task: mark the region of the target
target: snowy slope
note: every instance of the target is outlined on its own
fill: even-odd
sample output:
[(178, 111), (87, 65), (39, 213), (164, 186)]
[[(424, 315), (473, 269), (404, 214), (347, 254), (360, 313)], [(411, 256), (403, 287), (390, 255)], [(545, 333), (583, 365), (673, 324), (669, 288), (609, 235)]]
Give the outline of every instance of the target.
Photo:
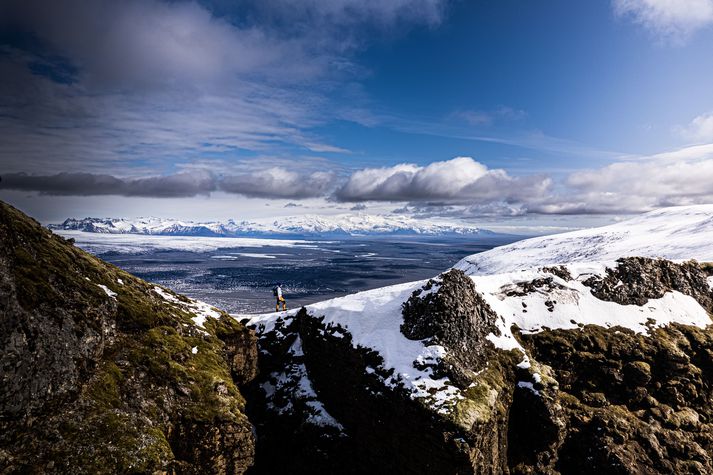
[(675, 260), (686, 259), (695, 259), (701, 262), (713, 261), (713, 205), (699, 205), (661, 209), (608, 226), (528, 239), (466, 257), (453, 267), (472, 275), (479, 275), (510, 272), (516, 270), (558, 264), (579, 262), (610, 261), (629, 256), (658, 257)]
[(486, 236), (493, 236), (497, 234), (470, 225), (432, 220), (418, 220), (403, 216), (354, 214), (331, 216), (302, 215), (251, 221), (197, 222), (155, 218), (120, 219), (112, 218), (103, 218), (67, 219), (61, 224), (49, 225), (52, 230), (71, 230), (98, 233), (189, 236), (225, 236), (229, 237), (252, 236), (348, 236), (371, 235)]
[[(712, 323), (710, 316), (696, 299), (676, 291), (666, 292), (661, 298), (651, 299), (644, 305), (625, 305), (597, 298), (583, 281), (593, 276), (605, 277), (606, 269), (616, 266), (615, 259), (625, 256), (662, 256), (675, 259), (713, 260), (713, 206), (693, 206), (660, 210), (612, 226), (523, 241), (469, 257), (456, 266), (470, 273), (477, 291), (497, 314), (500, 335), (490, 334), (488, 338), (500, 349), (519, 349), (523, 354), (521, 368), (529, 368), (529, 358), (510, 329), (516, 325), (524, 334), (550, 329), (575, 329), (583, 325), (627, 328), (637, 333), (648, 333), (653, 328), (675, 323), (704, 327)], [(353, 346), (372, 349), (383, 357), (383, 370), (393, 369), (393, 375), (383, 381), (386, 386), (400, 386), (408, 390), (413, 398), (424, 400), (438, 412), (446, 412), (464, 395), (446, 378), (435, 378), (428, 368), (420, 370), (424, 362), (436, 361), (446, 356), (447, 348), (407, 339), (401, 332), (402, 305), (415, 290), (423, 287), (424, 280), (359, 293), (307, 306), (308, 313), (323, 318), (326, 326), (340, 326), (350, 334)], [(283, 312), (248, 317), (259, 335), (269, 333), (280, 319), (292, 319), (296, 312)], [(562, 263), (572, 277), (565, 279), (540, 266)], [(551, 282), (543, 286), (532, 284), (544, 281)]]
[[(421, 342), (406, 339), (399, 329), (402, 322), (401, 304), (408, 299), (412, 292), (426, 283), (426, 281), (417, 281), (358, 293), (306, 306), (309, 313), (320, 316), (325, 316), (323, 323), (327, 325), (339, 325), (347, 329), (352, 337), (353, 346), (374, 349), (383, 357), (385, 369), (394, 369), (393, 375), (383, 382), (388, 386), (403, 385), (411, 394), (413, 398), (427, 398), (437, 410), (444, 410), (455, 399), (460, 398), (457, 389), (448, 382), (447, 378), (433, 378), (429, 369), (419, 370), (414, 367), (413, 362), (427, 363), (445, 355), (445, 349), (439, 345), (426, 346)], [(259, 334), (271, 332), (279, 318), (293, 318), (297, 311), (289, 311), (255, 316), (250, 316), (250, 325), (257, 327)]]
[[(519, 349), (523, 354), (521, 368), (529, 368), (529, 358), (510, 330), (514, 324), (526, 334), (551, 329), (575, 329), (582, 325), (596, 325), (608, 328), (619, 326), (640, 333), (648, 333), (651, 328), (676, 323), (704, 327), (712, 323), (707, 311), (693, 298), (675, 291), (666, 293), (661, 299), (650, 299), (645, 306), (625, 305), (598, 299), (582, 281), (594, 275), (605, 276), (607, 267), (602, 264), (573, 264), (565, 266), (572, 276), (572, 280), (565, 280), (549, 272), (539, 269), (492, 275), (472, 276), (476, 289), (499, 316), (498, 325), (500, 336), (492, 334), (488, 337), (496, 347), (506, 350)], [(324, 316), (324, 326), (342, 326), (351, 336), (353, 346), (372, 349), (381, 355), (384, 361), (383, 370), (393, 369), (393, 375), (382, 382), (389, 387), (401, 386), (409, 392), (412, 398), (424, 400), (439, 413), (445, 413), (464, 395), (446, 378), (435, 378), (429, 368), (419, 369), (424, 363), (435, 362), (447, 354), (447, 348), (407, 339), (401, 332), (400, 326), (403, 322), (402, 305), (416, 289), (422, 288), (426, 281), (417, 281), (358, 293), (306, 306), (308, 313), (319, 317)], [(259, 335), (271, 332), (279, 320), (293, 318), (296, 311), (247, 316)], [(541, 289), (531, 292), (509, 292), (518, 286), (543, 278), (552, 280), (555, 288)]]

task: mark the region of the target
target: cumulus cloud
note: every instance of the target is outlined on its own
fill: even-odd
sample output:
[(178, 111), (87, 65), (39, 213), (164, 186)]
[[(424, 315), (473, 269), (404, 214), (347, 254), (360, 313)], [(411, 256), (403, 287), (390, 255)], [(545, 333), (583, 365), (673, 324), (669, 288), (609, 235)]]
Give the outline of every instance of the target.
[(513, 177), (502, 170), (492, 170), (469, 158), (462, 157), (421, 167), (407, 164), (388, 168), (359, 170), (353, 173), (336, 192), (337, 198), (343, 201), (365, 201), (369, 200), (403, 202), (409, 204), (393, 212), (427, 217), (440, 216), (467, 218), (496, 216), (511, 217), (529, 214), (562, 215), (639, 213), (666, 206), (713, 203), (713, 144), (687, 147), (679, 150), (617, 162), (600, 168), (576, 171), (555, 182), (549, 178), (538, 176)]
[(30, 175), (23, 173), (11, 173), (3, 175), (0, 182), (0, 189), (35, 191), (47, 195), (73, 195), (77, 196), (112, 195), (169, 198), (182, 197), (190, 197), (220, 191), (251, 197), (301, 199), (324, 195), (332, 184), (334, 176), (330, 173), (320, 172), (309, 174), (302, 174), (275, 168), (234, 175), (218, 176), (207, 171), (195, 170), (171, 175), (136, 178), (121, 178), (104, 174), (78, 173), (60, 173), (52, 175)]
[(709, 112), (696, 117), (688, 124), (684, 126), (680, 126), (675, 128), (676, 133), (687, 140), (698, 142), (713, 141), (713, 112)]
[(629, 18), (665, 40), (683, 41), (696, 31), (713, 23), (713, 0), (613, 0), (614, 11), (618, 16)]
[(713, 203), (713, 146), (707, 145), (686, 148), (672, 153), (659, 154), (634, 160), (615, 163), (599, 169), (581, 171), (570, 174), (565, 180), (566, 192), (553, 196), (529, 207), (529, 211), (551, 214), (635, 213), (668, 206)]
[[(659, 154), (620, 161), (600, 168), (576, 171), (556, 181), (544, 176), (515, 177), (500, 169), (491, 169), (467, 156), (422, 166), (404, 164), (383, 168), (364, 168), (342, 178), (335, 173), (305, 169), (292, 170), (284, 166), (273, 166), (255, 170), (237, 167), (227, 174), (220, 174), (200, 168), (189, 168), (182, 172), (171, 175), (129, 178), (97, 173), (61, 173), (49, 175), (10, 173), (1, 176), (0, 189), (38, 192), (47, 195), (73, 195), (77, 196), (108, 195), (156, 197), (187, 197), (210, 194), (217, 191), (257, 198), (297, 200), (312, 198), (324, 198), (355, 203), (351, 211), (366, 210), (365, 201), (396, 202), (404, 205), (393, 213), (427, 217), (435, 216), (465, 218), (492, 217), (515, 217), (530, 214), (558, 215), (638, 213), (665, 206), (713, 203), (713, 144), (704, 144)], [(298, 207), (297, 203), (288, 203), (285, 207)]]
[(504, 169), (490, 169), (469, 157), (458, 157), (451, 160), (432, 163), (424, 167), (411, 164), (403, 164), (385, 168), (368, 168), (354, 172), (342, 186), (335, 192), (335, 198), (341, 201), (404, 201), (421, 202), (425, 201), (483, 203), (495, 201), (517, 202), (541, 196), (547, 192), (551, 185), (551, 180), (544, 176), (511, 177)]

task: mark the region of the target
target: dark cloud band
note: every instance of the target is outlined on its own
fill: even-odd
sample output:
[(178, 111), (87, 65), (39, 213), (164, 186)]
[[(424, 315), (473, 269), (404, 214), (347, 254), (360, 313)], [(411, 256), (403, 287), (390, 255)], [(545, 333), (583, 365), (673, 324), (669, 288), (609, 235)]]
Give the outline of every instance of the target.
[(302, 199), (324, 195), (331, 184), (334, 175), (325, 173), (302, 174), (273, 169), (247, 174), (218, 177), (208, 172), (193, 172), (170, 175), (131, 179), (120, 178), (104, 174), (78, 173), (62, 173), (51, 175), (30, 175), (23, 173), (13, 173), (2, 175), (0, 183), (0, 189), (32, 191), (47, 195), (85, 196), (108, 195), (167, 198), (190, 197), (209, 194), (215, 191), (222, 191), (249, 197)]

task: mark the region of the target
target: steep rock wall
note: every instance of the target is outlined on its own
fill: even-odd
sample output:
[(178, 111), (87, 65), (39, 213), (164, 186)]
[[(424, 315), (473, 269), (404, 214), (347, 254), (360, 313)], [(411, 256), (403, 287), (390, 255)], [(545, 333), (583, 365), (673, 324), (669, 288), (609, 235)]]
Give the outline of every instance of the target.
[(0, 202), (0, 453), (0, 473), (149, 473), (159, 471), (181, 473), (244, 473), (254, 460), (254, 432), (244, 412), (245, 402), (236, 384), (248, 382), (256, 374), (256, 336), (224, 313), (213, 310), (199, 327), (196, 303), (191, 300), (145, 282), (78, 249), (13, 208)]

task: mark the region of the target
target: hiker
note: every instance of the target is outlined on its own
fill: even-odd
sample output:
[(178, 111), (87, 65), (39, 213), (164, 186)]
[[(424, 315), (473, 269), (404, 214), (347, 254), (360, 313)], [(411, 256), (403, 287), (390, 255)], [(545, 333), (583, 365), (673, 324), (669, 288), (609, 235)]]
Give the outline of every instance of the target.
[(280, 311), (279, 310), (280, 303), (282, 303), (282, 310), (285, 311), (287, 310), (286, 306), (286, 302), (283, 296), (283, 292), (282, 290), (281, 283), (278, 283), (273, 289), (273, 293), (276, 298), (276, 311)]

